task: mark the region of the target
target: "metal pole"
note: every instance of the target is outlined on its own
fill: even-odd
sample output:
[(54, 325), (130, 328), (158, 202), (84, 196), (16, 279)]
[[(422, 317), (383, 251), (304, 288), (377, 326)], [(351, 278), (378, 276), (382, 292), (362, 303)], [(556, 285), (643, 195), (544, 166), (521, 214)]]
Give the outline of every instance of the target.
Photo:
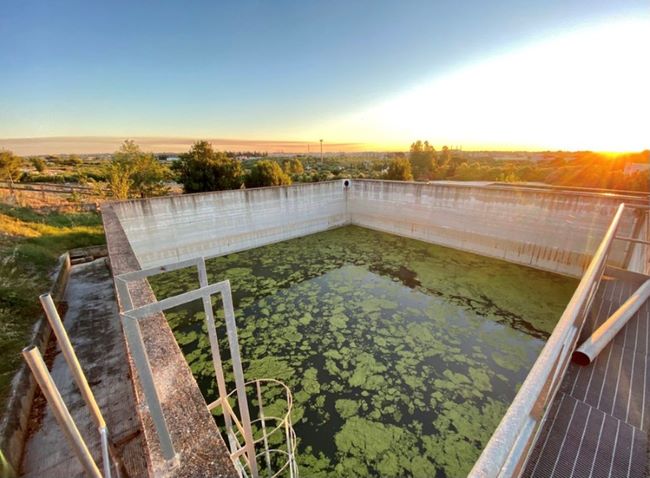
[(39, 298), (55, 336), (76, 383), (95, 423), (99, 429), (106, 428), (106, 424), (81, 367), (63, 324), (50, 294), (42, 294)]
[[(88, 408), (91, 416), (102, 438), (102, 457), (104, 465), (104, 474), (105, 478), (111, 478), (108, 439), (108, 432), (106, 423), (96, 401), (93, 393), (88, 383), (58, 312), (50, 293), (42, 294), (39, 298), (47, 318), (75, 381)], [(117, 461), (117, 454), (116, 450), (111, 450), (113, 456)], [(103, 440), (106, 440), (106, 446), (104, 446)]]
[(170, 434), (163, 414), (162, 409), (154, 382), (152, 373), (140, 330), (136, 319), (122, 313), (122, 322), (130, 351), (137, 369), (139, 377), (151, 416), (159, 438), (162, 453), (166, 461), (172, 460), (176, 458), (176, 453), (174, 449)]
[(587, 365), (592, 362), (634, 315), (643, 304), (647, 301), (650, 296), (650, 280), (647, 280), (644, 284), (639, 287), (622, 306), (613, 313), (573, 354), (572, 358), (574, 362), (580, 365)]
[(52, 409), (56, 418), (66, 437), (85, 470), (88, 475), (94, 478), (103, 478), (75, 424), (47, 368), (37, 347), (31, 346), (23, 349), (22, 353), (35, 378)]
[(643, 227), (645, 212), (647, 211), (641, 210), (636, 210), (634, 216), (635, 216), (635, 220), (631, 236), (630, 238), (627, 238), (629, 242), (628, 242), (623, 262), (623, 268), (628, 269), (638, 240)]
[[(99, 429), (100, 434), (102, 454), (103, 468), (105, 478), (111, 478), (111, 465), (109, 457), (109, 452), (108, 429), (105, 427)], [(119, 468), (118, 471), (119, 474)]]
[[(221, 357), (211, 300), (210, 296), (206, 294), (202, 298), (211, 351), (214, 369), (218, 387), (219, 397), (221, 401), (226, 430), (226, 434), (232, 453), (238, 448), (233, 438), (232, 421), (230, 416), (225, 409), (224, 404), (228, 399), (228, 394)], [(208, 282), (207, 272), (204, 259), (202, 258), (197, 264), (200, 287), (208, 287)]]
[(244, 439), (251, 470), (251, 474), (253, 478), (259, 478), (256, 459), (255, 446), (252, 431), (249, 409), (245, 389), (245, 383), (237, 335), (237, 331), (231, 293), (230, 284), (226, 279), (222, 293), (222, 299), (228, 336), (237, 395), (242, 424), (244, 431)]
[(260, 420), (261, 422), (263, 440), (265, 452), (265, 458), (267, 466), (269, 477), (273, 475), (270, 456), (268, 440), (266, 429), (262, 395), (261, 390), (259, 378), (256, 382), (257, 395), (259, 407)]

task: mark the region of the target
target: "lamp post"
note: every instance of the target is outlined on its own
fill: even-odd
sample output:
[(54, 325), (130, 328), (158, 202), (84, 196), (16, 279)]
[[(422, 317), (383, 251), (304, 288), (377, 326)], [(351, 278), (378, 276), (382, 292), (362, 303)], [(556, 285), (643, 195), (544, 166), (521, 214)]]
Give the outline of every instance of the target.
[(323, 139), (320, 139), (320, 159), (322, 165), (323, 159)]

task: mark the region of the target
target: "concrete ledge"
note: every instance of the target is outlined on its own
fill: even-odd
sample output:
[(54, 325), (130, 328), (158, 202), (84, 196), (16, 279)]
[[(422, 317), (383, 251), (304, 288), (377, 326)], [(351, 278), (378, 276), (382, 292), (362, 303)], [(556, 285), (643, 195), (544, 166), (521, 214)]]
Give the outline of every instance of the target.
[[(131, 375), (134, 379), (134, 390), (144, 437), (146, 457), (150, 476), (193, 477), (197, 476), (238, 477), (217, 426), (197, 385), (168, 324), (162, 313), (141, 322), (141, 330), (165, 418), (169, 427), (173, 444), (179, 456), (178, 466), (170, 468), (162, 456), (158, 438), (146, 404), (136, 369), (127, 347)], [(130, 245), (111, 204), (102, 206), (102, 214), (107, 240), (111, 269), (114, 276), (140, 269), (140, 265)], [(154, 301), (155, 297), (147, 281), (131, 283), (129, 289), (135, 307)]]

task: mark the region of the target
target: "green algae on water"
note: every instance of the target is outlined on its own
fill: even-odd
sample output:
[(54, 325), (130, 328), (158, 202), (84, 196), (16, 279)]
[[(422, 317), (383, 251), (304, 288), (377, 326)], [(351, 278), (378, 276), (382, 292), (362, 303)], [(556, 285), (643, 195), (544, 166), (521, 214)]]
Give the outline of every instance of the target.
[[(454, 477), (466, 475), (503, 415), (567, 303), (577, 282), (572, 279), (442, 247), (353, 226), (349, 226), (207, 261), (210, 282), (230, 279), (246, 378), (275, 378), (286, 382), (294, 394), (294, 422), (299, 441), (298, 463), (303, 477), (360, 477), (373, 476)], [(216, 387), (201, 306), (198, 302), (172, 311), (166, 315), (188, 362), (208, 402), (216, 398)], [(196, 271), (187, 269), (156, 277), (151, 282), (158, 299), (196, 288)], [(226, 369), (230, 365), (224, 333), (220, 333)], [(215, 312), (218, 323), (224, 320), (217, 302)]]

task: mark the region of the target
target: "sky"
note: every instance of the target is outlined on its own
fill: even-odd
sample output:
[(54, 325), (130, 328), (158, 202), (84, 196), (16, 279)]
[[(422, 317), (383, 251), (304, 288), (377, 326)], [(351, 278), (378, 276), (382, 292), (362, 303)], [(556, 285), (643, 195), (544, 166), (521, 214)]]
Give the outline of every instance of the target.
[(415, 139), (427, 139), (435, 145), (460, 145), (467, 149), (588, 149), (606, 151), (633, 151), (650, 148), (650, 3), (646, 0), (404, 1), (191, 1), (119, 2), (0, 0), (0, 147), (33, 153), (50, 152), (99, 152), (124, 138), (144, 138), (152, 150), (174, 150), (169, 147), (205, 137), (229, 145), (277, 150), (310, 144), (314, 149), (321, 137), (329, 150), (404, 150)]

